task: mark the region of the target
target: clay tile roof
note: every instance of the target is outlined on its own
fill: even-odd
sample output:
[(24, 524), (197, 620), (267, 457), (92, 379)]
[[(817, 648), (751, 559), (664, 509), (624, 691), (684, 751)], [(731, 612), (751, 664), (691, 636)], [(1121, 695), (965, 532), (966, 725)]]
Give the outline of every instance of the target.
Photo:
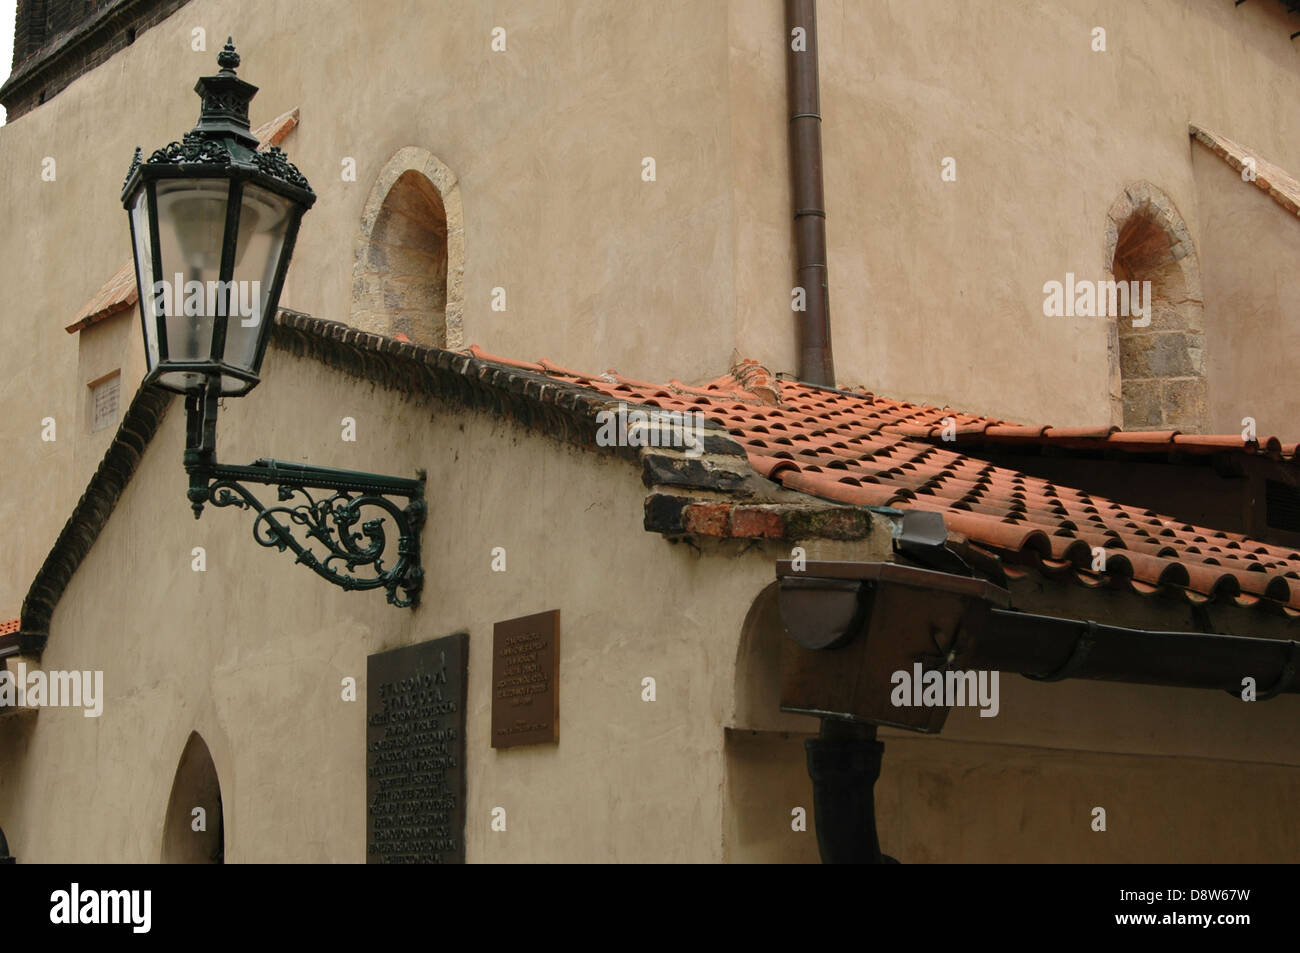
[[(1166, 592), (1196, 604), (1216, 600), (1266, 609), (1289, 618), (1300, 619), (1300, 552), (1219, 530), (1202, 527), (1008, 469), (968, 455), (967, 449), (981, 443), (1029, 442), (1135, 451), (1168, 450), (1259, 452), (1238, 437), (1180, 435), (1175, 431), (1126, 433), (1110, 427), (1062, 428), (1017, 425), (992, 418), (884, 398), (870, 393), (825, 389), (777, 378), (749, 361), (730, 374), (702, 385), (644, 383), (609, 372), (596, 377), (565, 369), (544, 360), (532, 363), (501, 359), (470, 347), (476, 358), (543, 373), (613, 398), (673, 410), (695, 410), (723, 427), (745, 452), (754, 471), (786, 488), (838, 503), (941, 512), (949, 529), (1000, 556), (1011, 576), (1026, 568), (1088, 587), (1106, 586), (1146, 595)], [(1094, 547), (1104, 550), (1104, 570), (1094, 573)], [(1263, 444), (1282, 448), (1273, 437)]]
[(898, 433), (964, 449), (975, 449), (983, 446), (1017, 448), (1032, 446), (1142, 454), (1173, 453), (1200, 455), (1234, 452), (1266, 455), (1278, 460), (1300, 462), (1295, 456), (1299, 443), (1283, 443), (1277, 436), (1265, 436), (1249, 442), (1240, 434), (1184, 434), (1177, 431), (1123, 431), (1114, 426), (1080, 427), (1026, 426), (1000, 422), (986, 422), (987, 418), (974, 418), (974, 422), (962, 423), (967, 417), (950, 412), (956, 422), (946, 434), (941, 424), (901, 423), (894, 428)]
[(79, 311), (73, 323), (64, 329), (69, 333), (76, 333), (118, 312), (133, 307), (139, 299), (136, 284), (133, 262), (128, 259), (96, 293), (94, 297)]
[(252, 133), (259, 141), (259, 151), (263, 151), (271, 147), (280, 145), (299, 122), (299, 108), (296, 107), (257, 127)]
[[(133, 259), (128, 259), (82, 308), (65, 331), (70, 334), (77, 333), (121, 311), (133, 308), (138, 300)], [(295, 108), (259, 126), (253, 133), (259, 140), (259, 152), (274, 146), (278, 146), (299, 122), (299, 108)]]
[(1229, 139), (1194, 124), (1188, 124), (1191, 136), (1211, 150), (1235, 170), (1241, 172), (1246, 166), (1246, 160), (1253, 158), (1255, 165), (1254, 185), (1266, 193), (1291, 214), (1300, 215), (1300, 183), (1287, 171), (1265, 159), (1257, 153)]

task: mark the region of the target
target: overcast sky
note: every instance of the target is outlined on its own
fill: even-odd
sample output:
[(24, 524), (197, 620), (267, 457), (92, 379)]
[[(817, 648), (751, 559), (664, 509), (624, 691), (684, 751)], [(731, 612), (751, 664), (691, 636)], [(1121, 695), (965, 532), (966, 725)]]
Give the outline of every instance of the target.
[[(16, 0), (0, 0), (0, 83), (7, 78), (11, 70), (16, 9)], [(0, 106), (0, 125), (4, 124), (6, 111)]]

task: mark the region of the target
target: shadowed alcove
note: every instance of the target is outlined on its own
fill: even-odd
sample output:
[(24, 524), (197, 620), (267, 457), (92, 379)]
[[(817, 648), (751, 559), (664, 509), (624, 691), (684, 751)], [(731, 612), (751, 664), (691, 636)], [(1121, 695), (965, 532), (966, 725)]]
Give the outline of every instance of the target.
[(224, 822), (220, 783), (207, 745), (197, 732), (192, 732), (180, 758), (174, 779), (166, 815), (162, 852), (162, 863), (208, 864), (224, 862)]

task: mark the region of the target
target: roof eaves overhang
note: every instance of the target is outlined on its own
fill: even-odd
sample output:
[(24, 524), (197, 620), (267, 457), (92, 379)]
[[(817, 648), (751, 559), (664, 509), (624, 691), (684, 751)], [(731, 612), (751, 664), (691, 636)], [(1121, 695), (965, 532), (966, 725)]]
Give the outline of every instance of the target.
[(842, 718), (930, 733), (941, 731), (949, 709), (943, 706), (895, 706), (890, 699), (895, 675), (919, 667), (923, 673), (1011, 672), (1044, 682), (1074, 678), (1225, 691), (1242, 698), (1245, 684), (1255, 685), (1254, 700), (1266, 700), (1284, 692), (1299, 693), (1300, 642), (1192, 632), (1152, 631), (1014, 611), (1008, 591), (983, 580), (894, 563), (810, 562), (796, 569), (791, 560), (777, 562), (780, 613), (788, 636), (783, 646), (781, 707), (785, 711)]

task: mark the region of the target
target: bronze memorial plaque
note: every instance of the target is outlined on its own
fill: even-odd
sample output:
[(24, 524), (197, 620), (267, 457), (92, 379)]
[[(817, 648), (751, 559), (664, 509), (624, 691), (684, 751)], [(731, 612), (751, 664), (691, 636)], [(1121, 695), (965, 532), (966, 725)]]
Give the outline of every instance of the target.
[(465, 863), (465, 740), (468, 633), (460, 633), (367, 657), (367, 863)]
[(498, 748), (558, 741), (558, 719), (559, 609), (495, 623), (492, 660), (492, 747)]

